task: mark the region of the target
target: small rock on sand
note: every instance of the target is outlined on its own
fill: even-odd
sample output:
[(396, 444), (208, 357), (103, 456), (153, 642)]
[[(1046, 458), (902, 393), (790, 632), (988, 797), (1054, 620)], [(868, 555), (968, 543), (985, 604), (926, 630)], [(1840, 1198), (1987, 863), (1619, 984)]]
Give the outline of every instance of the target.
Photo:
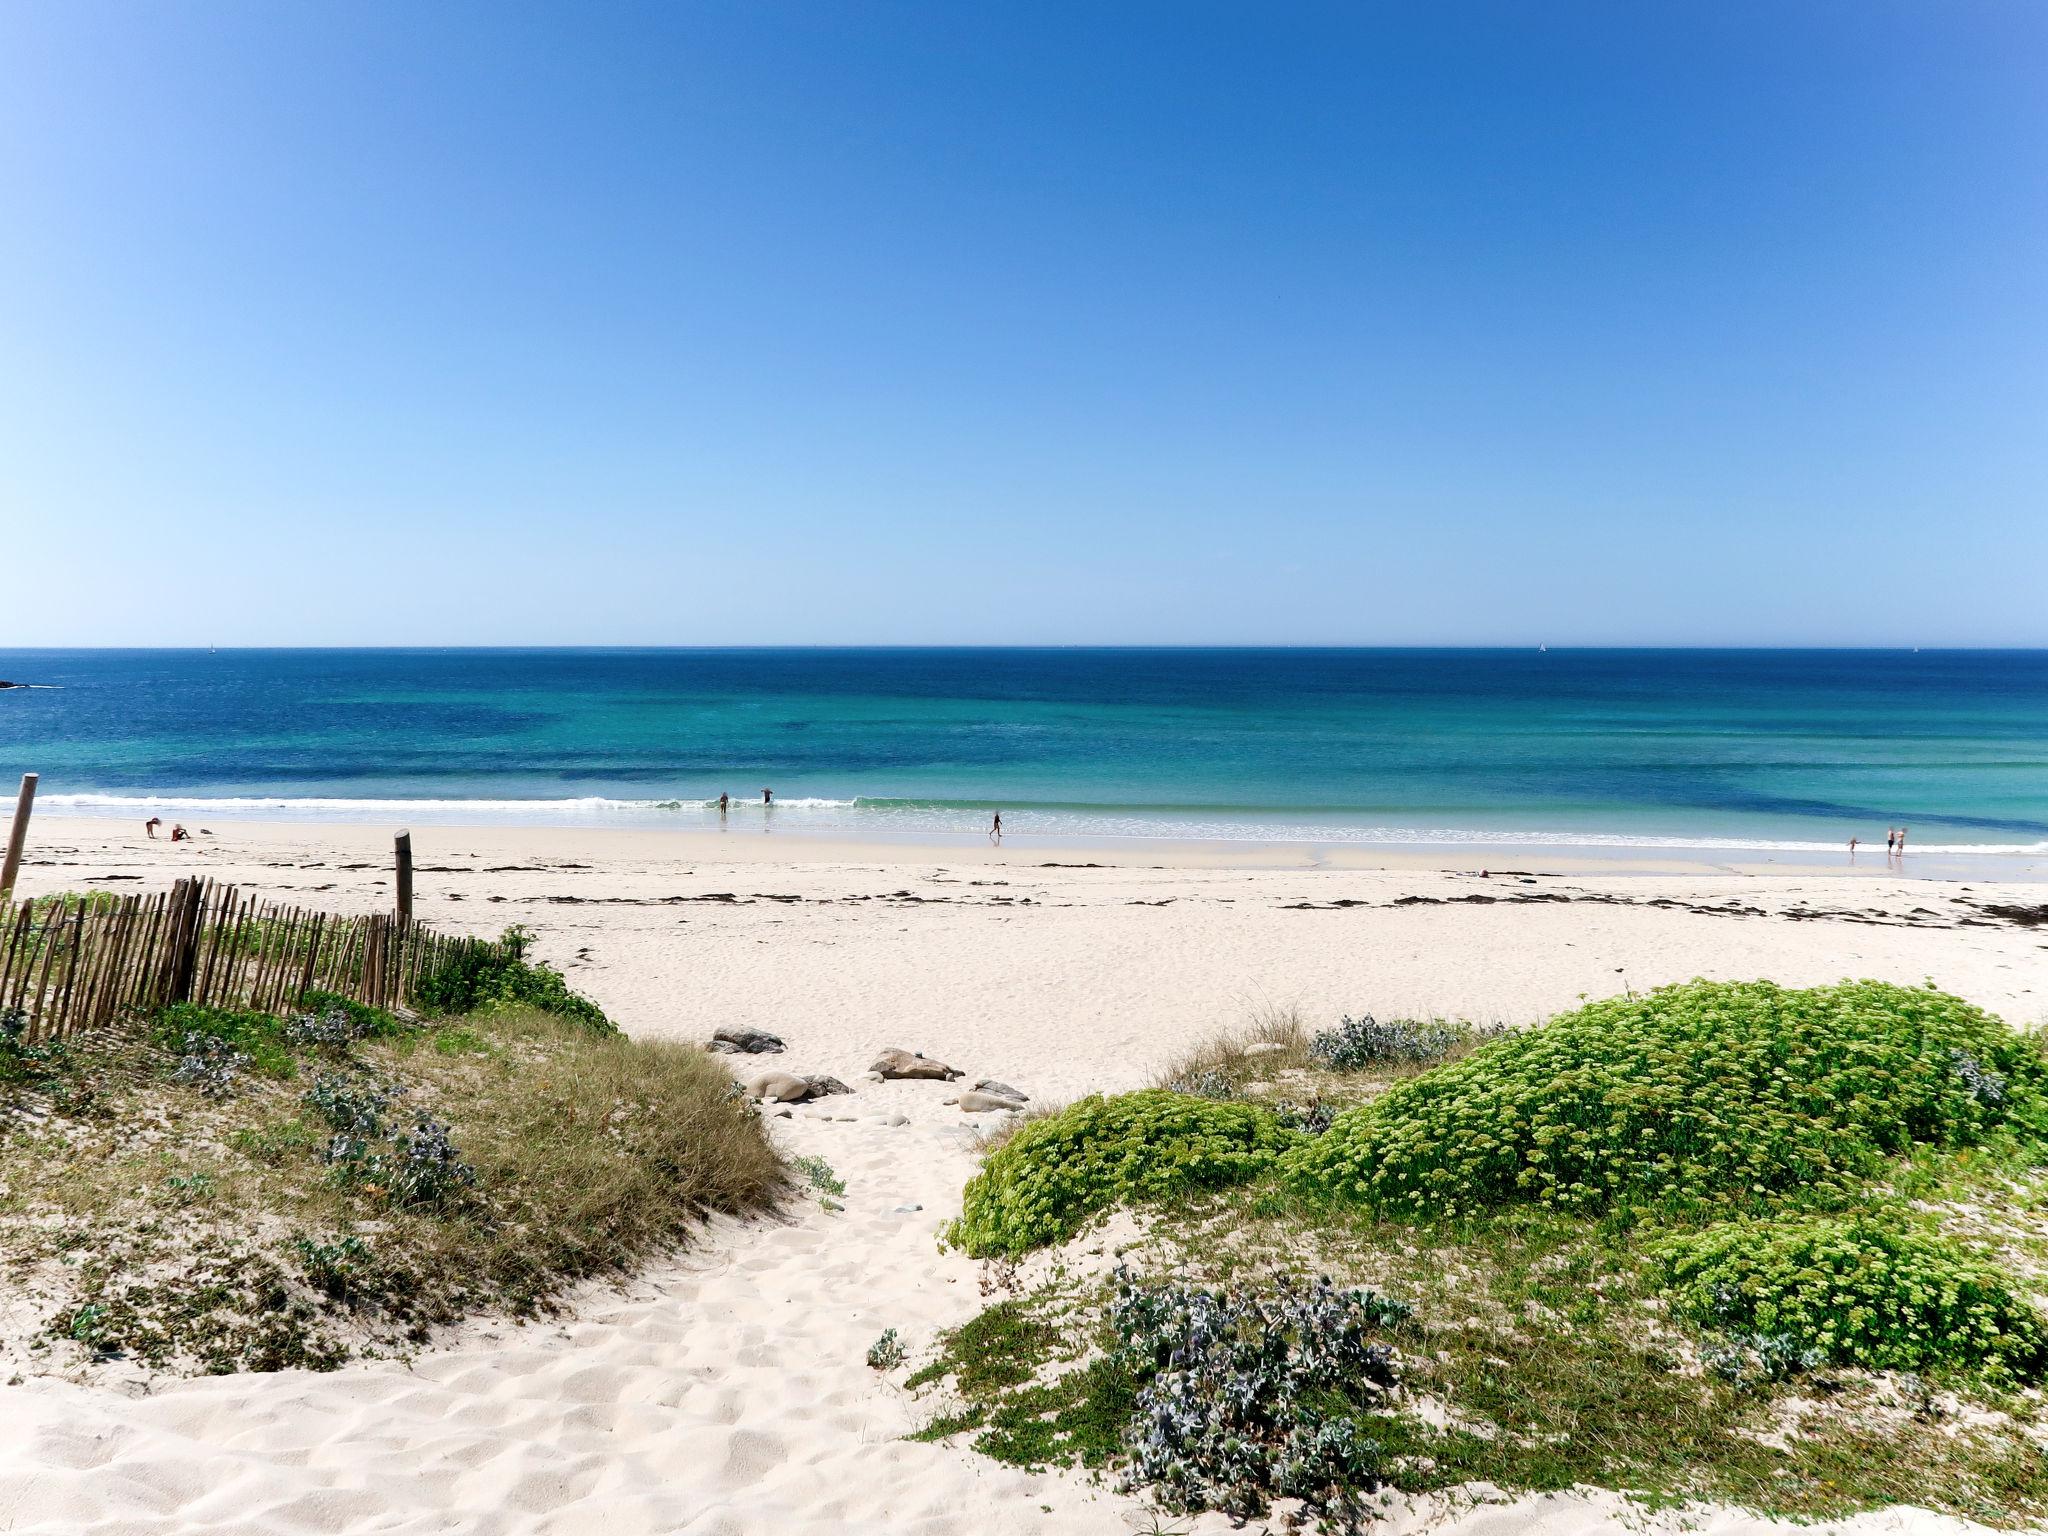
[(853, 1093), (852, 1089), (841, 1081), (828, 1075), (810, 1075), (804, 1079), (810, 1086), (812, 1097), (819, 1097)]
[(1025, 1107), (1022, 1101), (974, 1089), (961, 1095), (956, 1102), (964, 1113), (980, 1113), (994, 1111), (1020, 1111)]
[(1020, 1103), (1028, 1102), (1030, 1096), (998, 1080), (990, 1079), (982, 1079), (974, 1085), (975, 1091), (1014, 1100)]
[(785, 1048), (785, 1043), (780, 1037), (766, 1031), (746, 1026), (722, 1026), (716, 1030), (706, 1049), (712, 1052), (734, 1054), (752, 1054), (781, 1053)]
[(890, 1127), (900, 1127), (909, 1125), (909, 1118), (902, 1114), (898, 1113), (886, 1116), (882, 1123)]
[(949, 1081), (965, 1075), (958, 1070), (918, 1053), (892, 1048), (883, 1051), (870, 1069), (885, 1079), (901, 1079)]
[(775, 1103), (800, 1103), (810, 1098), (815, 1091), (810, 1079), (785, 1072), (772, 1072), (755, 1076), (745, 1082), (745, 1089), (749, 1096), (759, 1101)]

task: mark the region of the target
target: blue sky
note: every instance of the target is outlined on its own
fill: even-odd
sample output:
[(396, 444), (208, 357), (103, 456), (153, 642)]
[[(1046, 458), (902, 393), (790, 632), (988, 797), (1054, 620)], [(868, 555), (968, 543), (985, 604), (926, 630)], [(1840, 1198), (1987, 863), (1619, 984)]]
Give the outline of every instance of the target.
[(164, 3), (21, 0), (0, 25), (0, 644), (1034, 642), (2048, 644), (2048, 9), (2032, 3), (1217, 5)]

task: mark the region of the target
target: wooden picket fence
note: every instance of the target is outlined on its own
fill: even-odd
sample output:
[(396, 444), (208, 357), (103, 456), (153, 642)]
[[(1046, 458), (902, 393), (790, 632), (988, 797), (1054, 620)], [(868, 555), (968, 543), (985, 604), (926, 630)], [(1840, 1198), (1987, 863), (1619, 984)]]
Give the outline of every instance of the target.
[(486, 942), (434, 933), (409, 918), (395, 915), (343, 916), (260, 900), (212, 880), (193, 878), (155, 896), (102, 893), (73, 898), (48, 898), (0, 907), (0, 1015), (27, 1040), (61, 1039), (108, 1023), (120, 1015), (181, 1001), (275, 1012), (296, 1005), (307, 991), (319, 989), (385, 1008), (407, 1006), (417, 981), (453, 953)]

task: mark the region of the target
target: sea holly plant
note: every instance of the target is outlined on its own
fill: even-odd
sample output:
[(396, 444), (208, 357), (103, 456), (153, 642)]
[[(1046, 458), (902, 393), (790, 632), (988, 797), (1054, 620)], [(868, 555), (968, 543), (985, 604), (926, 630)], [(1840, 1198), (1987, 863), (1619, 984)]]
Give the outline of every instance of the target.
[(1704, 1344), (1700, 1353), (1702, 1367), (1717, 1379), (1738, 1388), (1781, 1382), (1819, 1367), (1826, 1359), (1818, 1349), (1802, 1344), (1791, 1335), (1736, 1332)]
[(1369, 1014), (1356, 1018), (1346, 1015), (1336, 1026), (1318, 1033), (1310, 1043), (1310, 1055), (1317, 1063), (1335, 1072), (1357, 1072), (1384, 1065), (1423, 1064), (1441, 1061), (1469, 1037), (1467, 1030), (1446, 1022), (1396, 1019), (1380, 1022)]
[(1363, 1496), (1378, 1489), (1384, 1454), (1372, 1423), (1399, 1385), (1398, 1356), (1383, 1335), (1410, 1319), (1410, 1306), (1363, 1289), (1337, 1287), (1322, 1277), (1304, 1284), (1284, 1275), (1266, 1286), (1213, 1290), (1176, 1283), (1144, 1283), (1119, 1270), (1108, 1318), (1118, 1362), (1141, 1385), (1130, 1429), (1129, 1485), (1146, 1487), (1168, 1509), (1187, 1512), (1215, 1509), (1244, 1522), (1265, 1515), (1274, 1496), (1295, 1498), (1327, 1530), (1355, 1532), (1365, 1519)]
[(476, 1172), (451, 1142), (449, 1126), (420, 1111), (410, 1131), (396, 1138), (395, 1150), (387, 1161), (389, 1194), (393, 1204), (403, 1207), (440, 1206), (477, 1182)]
[(322, 1072), (305, 1096), (306, 1105), (327, 1122), (333, 1132), (323, 1157), (341, 1183), (381, 1193), (398, 1207), (431, 1207), (443, 1205), (477, 1182), (477, 1174), (452, 1143), (450, 1128), (423, 1110), (416, 1110), (409, 1129), (392, 1129), (387, 1114), (405, 1089), (365, 1073)]
[(1989, 1109), (1997, 1110), (2006, 1103), (2007, 1080), (2005, 1075), (1988, 1067), (1967, 1051), (1957, 1049), (1951, 1052), (1951, 1061), (1957, 1077), (1977, 1102)]
[(221, 1099), (233, 1093), (238, 1081), (251, 1064), (251, 1058), (217, 1036), (190, 1031), (184, 1036), (179, 1060), (172, 1072), (173, 1081), (198, 1088), (207, 1098)]
[(870, 1368), (880, 1372), (894, 1371), (906, 1361), (906, 1350), (896, 1329), (892, 1327), (885, 1330), (869, 1347), (866, 1354), (866, 1362)]

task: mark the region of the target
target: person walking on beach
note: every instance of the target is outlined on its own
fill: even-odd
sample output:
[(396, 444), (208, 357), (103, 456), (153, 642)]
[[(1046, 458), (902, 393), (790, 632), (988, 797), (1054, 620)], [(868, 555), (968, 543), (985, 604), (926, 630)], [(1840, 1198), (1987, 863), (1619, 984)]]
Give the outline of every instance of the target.
[(1002, 835), (1002, 819), (1001, 814), (999, 810), (994, 813), (989, 835), (990, 840), (1000, 846)]

